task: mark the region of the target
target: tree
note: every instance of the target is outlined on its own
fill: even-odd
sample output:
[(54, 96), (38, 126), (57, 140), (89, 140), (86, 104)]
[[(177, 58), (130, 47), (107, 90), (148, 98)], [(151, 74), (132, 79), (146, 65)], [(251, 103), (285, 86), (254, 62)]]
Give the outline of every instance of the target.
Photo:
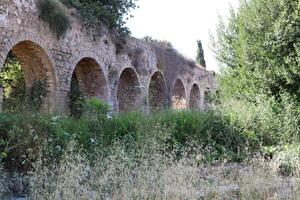
[(265, 94), (274, 97), (279, 100), (281, 95), (284, 93), (297, 98), (300, 103), (300, 58), (299, 60), (300, 50), (300, 11), (299, 13), (300, 0), (243, 0), (240, 4), (240, 8), (235, 12), (232, 8), (228, 24), (225, 24), (221, 19), (217, 31), (217, 37), (213, 43), (213, 48), (216, 54), (217, 59), (222, 67), (222, 75), (220, 79), (220, 83), (224, 96), (247, 99), (252, 102), (258, 94)]
[(201, 65), (201, 66), (206, 67), (206, 64), (204, 56), (204, 51), (203, 49), (201, 40), (198, 40), (197, 43), (197, 47), (198, 47), (197, 51), (196, 62)]

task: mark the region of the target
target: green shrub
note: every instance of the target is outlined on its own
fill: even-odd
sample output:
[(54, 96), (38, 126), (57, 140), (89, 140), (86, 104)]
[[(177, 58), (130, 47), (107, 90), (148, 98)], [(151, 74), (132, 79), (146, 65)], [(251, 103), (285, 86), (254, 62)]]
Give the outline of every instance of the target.
[(111, 110), (110, 105), (107, 103), (97, 98), (92, 98), (86, 101), (86, 109), (88, 113), (89, 116), (91, 116), (95, 115), (98, 120), (100, 120), (104, 117), (107, 117), (108, 112)]
[(28, 99), (29, 102), (28, 103), (31, 109), (31, 110), (35, 111), (39, 111), (41, 108), (43, 103), (43, 99), (47, 96), (46, 83), (46, 81), (36, 80), (35, 80), (32, 85)]
[(38, 3), (39, 15), (42, 20), (48, 23), (51, 30), (56, 34), (57, 38), (59, 38), (64, 35), (71, 26), (71, 22), (68, 15), (66, 13), (65, 9), (61, 3), (57, 0), (38, 0)]
[(71, 88), (70, 92), (68, 96), (69, 96), (69, 102), (70, 116), (74, 117), (77, 119), (78, 119), (83, 115), (84, 111), (85, 99), (82, 93), (79, 89), (78, 86), (71, 84)]

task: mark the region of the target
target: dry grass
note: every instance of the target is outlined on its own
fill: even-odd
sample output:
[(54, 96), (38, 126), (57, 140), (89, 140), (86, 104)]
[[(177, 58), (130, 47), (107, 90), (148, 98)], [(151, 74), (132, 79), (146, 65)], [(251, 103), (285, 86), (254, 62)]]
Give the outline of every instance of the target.
[[(271, 161), (267, 161), (259, 157), (242, 164), (220, 164), (212, 166), (201, 164), (201, 154), (188, 158), (187, 154), (180, 160), (174, 161), (173, 153), (167, 154), (162, 150), (157, 151), (155, 140), (152, 145), (144, 148), (137, 152), (133, 151), (129, 152), (122, 145), (116, 144), (113, 148), (113, 153), (106, 157), (100, 156), (97, 160), (95, 166), (90, 166), (86, 160), (82, 153), (73, 151), (74, 144), (71, 145), (62, 162), (49, 168), (50, 167), (44, 167), (41, 161), (36, 163), (31, 186), (32, 191), (30, 195), (29, 199), (41, 199), (54, 200), (61, 199), (65, 200), (74, 199), (82, 200), (91, 199), (122, 199), (127, 200), (138, 199), (231, 199), (296, 199), (300, 194), (299, 175), (297, 172), (294, 176), (284, 177), (279, 175), (281, 163), (285, 160), (278, 157)], [(297, 155), (294, 159), (298, 159)]]
[(9, 183), (7, 174), (4, 172), (0, 164), (0, 199), (9, 192), (10, 183)]

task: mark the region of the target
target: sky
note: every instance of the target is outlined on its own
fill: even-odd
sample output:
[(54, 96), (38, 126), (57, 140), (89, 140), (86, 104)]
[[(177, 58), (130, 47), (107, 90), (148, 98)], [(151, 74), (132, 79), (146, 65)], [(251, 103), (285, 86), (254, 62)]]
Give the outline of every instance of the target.
[(239, 0), (138, 0), (139, 8), (132, 12), (133, 17), (127, 22), (127, 26), (130, 28), (133, 37), (142, 38), (145, 36), (150, 36), (155, 39), (170, 41), (174, 47), (176, 49), (185, 56), (194, 59), (197, 51), (197, 40), (201, 40), (203, 44), (207, 68), (210, 70), (218, 71), (219, 69), (217, 63), (209, 46), (210, 37), (209, 36), (209, 32), (215, 33), (216, 26), (218, 22), (218, 15), (220, 14), (226, 20), (229, 14), (230, 5), (237, 9)]

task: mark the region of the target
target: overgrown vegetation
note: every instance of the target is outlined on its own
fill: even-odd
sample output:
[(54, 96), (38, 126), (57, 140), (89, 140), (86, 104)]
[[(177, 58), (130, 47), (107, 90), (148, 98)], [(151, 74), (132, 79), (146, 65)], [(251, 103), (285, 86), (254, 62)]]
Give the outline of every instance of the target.
[(92, 28), (96, 27), (96, 28), (100, 27), (104, 24), (109, 28), (115, 30), (122, 36), (126, 36), (130, 34), (129, 29), (125, 25), (127, 20), (132, 16), (129, 14), (131, 10), (137, 8), (136, 1), (138, 0), (110, 0), (106, 1), (100, 0), (92, 0), (88, 1), (82, 0), (38, 0), (37, 4), (39, 11), (39, 15), (41, 19), (49, 24), (50, 28), (57, 36), (59, 38), (63, 36), (71, 26), (71, 21), (70, 17), (67, 13), (67, 8), (64, 6), (75, 8), (79, 11), (84, 23), (86, 27)]
[[(169, 151), (151, 138), (144, 138), (147, 145), (139, 146), (138, 149), (129, 149), (122, 143), (116, 142), (105, 150), (111, 153), (106, 156), (97, 155), (95, 159), (95, 165), (90, 165), (85, 155), (81, 152), (73, 150), (78, 148), (74, 142), (71, 142), (60, 163), (52, 163), (51, 167), (44, 167), (41, 160), (34, 165), (34, 173), (33, 178), (30, 184), (32, 189), (28, 196), (32, 199), (104, 199), (164, 199), (208, 199), (212, 200), (223, 199), (293, 199), (298, 197), (300, 191), (299, 184), (299, 179), (279, 176), (278, 171), (280, 168), (277, 167), (280, 162), (275, 161), (267, 162), (259, 157), (243, 163), (246, 167), (236, 164), (228, 164), (217, 166), (208, 166), (203, 164), (202, 157), (203, 150), (193, 149), (187, 148), (181, 152), (185, 155), (176, 160), (177, 155), (176, 151)], [(154, 128), (156, 137), (163, 139), (166, 134), (164, 129)], [(299, 157), (292, 157), (295, 163), (299, 164)], [(194, 152), (191, 157), (190, 152)]]
[(37, 0), (37, 4), (39, 11), (39, 17), (44, 21), (48, 23), (50, 28), (57, 36), (57, 38), (59, 38), (64, 35), (71, 26), (71, 22), (69, 17), (66, 12), (66, 10), (59, 0)]
[(1, 73), (0, 74), (0, 85), (3, 89), (3, 95), (4, 101), (2, 107), (3, 107), (7, 110), (21, 110), (26, 97), (26, 89), (24, 76), (19, 62), (15, 56), (12, 52), (9, 52), (4, 66)]
[(84, 20), (84, 23), (88, 26), (98, 26), (103, 23), (112, 29), (116, 29), (120, 34), (124, 35), (128, 35), (130, 32), (128, 28), (125, 25), (127, 19), (133, 16), (129, 15), (131, 10), (136, 8), (136, 0), (92, 0), (88, 1), (82, 0), (60, 0), (65, 4), (69, 6), (73, 7), (79, 10)]
[[(251, 123), (240, 117), (238, 113), (226, 113), (208, 111), (203, 113), (195, 112), (165, 112), (149, 116), (139, 113), (130, 113), (114, 116), (110, 119), (106, 116), (108, 109), (97, 99), (87, 100), (87, 112), (79, 119), (60, 116), (46, 116), (38, 114), (26, 113), (17, 115), (5, 114), (0, 114), (0, 157), (6, 172), (16, 172), (24, 175), (31, 171), (30, 188), (30, 199), (54, 199), (61, 195), (64, 199), (83, 198), (88, 195), (92, 195), (91, 199), (101, 199), (105, 197), (122, 196), (126, 199), (146, 199), (150, 197), (160, 198), (165, 195), (172, 199), (204, 197), (209, 199), (241, 197), (253, 197), (254, 194), (261, 198), (273, 194), (274, 189), (282, 194), (282, 187), (290, 192), (291, 197), (297, 194), (296, 186), (288, 185), (279, 187), (277, 183), (285, 177), (299, 177), (299, 145), (288, 146), (274, 150), (270, 148), (262, 148), (262, 137), (240, 125), (248, 124), (251, 128)], [(248, 168), (244, 169), (238, 165), (228, 165), (218, 168), (214, 165), (229, 162), (243, 162)], [(263, 189), (256, 185), (256, 181), (260, 181), (261, 176), (269, 177), (263, 181), (270, 186)], [(208, 186), (203, 171), (214, 174), (210, 184)], [(258, 161), (252, 162), (252, 156), (261, 151)], [(282, 136), (274, 135), (272, 140), (279, 141)], [(226, 193), (220, 193), (219, 187), (226, 187)], [(273, 158), (270, 162), (265, 160), (262, 156)], [(237, 111), (245, 111), (241, 107), (237, 107)], [(242, 182), (236, 182), (237, 175)], [(237, 184), (239, 188), (230, 187)], [(252, 188), (244, 186), (248, 183)], [(228, 180), (232, 185), (228, 187)], [(249, 172), (250, 165), (253, 171)]]
[(15, 55), (10, 51), (7, 57), (5, 64), (0, 75), (0, 85), (3, 89), (3, 104), (2, 106), (4, 111), (8, 112), (15, 113), (21, 112), (25, 110), (38, 111), (41, 109), (43, 101), (47, 94), (45, 81), (41, 80), (37, 80), (33, 81), (31, 88), (26, 88), (25, 80), (21, 65), (19, 61)]
[(84, 111), (85, 98), (79, 88), (78, 83), (76, 76), (73, 76), (71, 81), (71, 85), (69, 95), (69, 102), (70, 116), (74, 117), (77, 119), (78, 119), (83, 115)]
[[(17, 115), (3, 114), (0, 115), (0, 121), (1, 143), (0, 148), (3, 161), (7, 170), (12, 171), (25, 171), (30, 169), (33, 161), (37, 158), (39, 150), (45, 145), (48, 145), (47, 153), (47, 157), (55, 160), (60, 157), (69, 141), (74, 139), (90, 158), (99, 151), (103, 151), (112, 144), (117, 141), (122, 141), (127, 148), (138, 150), (140, 146), (149, 145), (143, 142), (151, 138), (157, 141), (162, 147), (177, 152), (179, 157), (183, 149), (189, 146), (211, 150), (205, 157), (206, 162), (225, 159), (236, 161), (245, 157), (251, 150), (255, 149), (258, 145), (255, 140), (235, 130), (228, 126), (226, 120), (219, 115), (211, 112), (202, 113), (190, 112), (177, 113), (170, 112), (149, 116), (138, 113), (125, 114), (108, 118), (106, 117), (107, 107), (95, 100), (91, 100), (87, 102), (90, 108), (88, 114), (84, 115), (79, 119), (75, 119), (67, 117), (48, 117), (36, 114), (21, 114)], [(156, 135), (155, 132), (160, 129), (164, 130), (165, 135)]]
[[(218, 59), (223, 67), (219, 79), (219, 92), (209, 95), (211, 108), (203, 112), (186, 111), (180, 112), (167, 111), (154, 114), (130, 113), (108, 116), (110, 109), (107, 104), (95, 98), (86, 100), (80, 91), (76, 79), (72, 80), (70, 96), (70, 106), (71, 116), (50, 116), (29, 112), (14, 114), (8, 111), (0, 114), (0, 164), (0, 195), (11, 190), (2, 182), (14, 173), (32, 176), (29, 182), (31, 191), (27, 192), (31, 199), (105, 199), (109, 198), (124, 199), (267, 199), (274, 198), (291, 199), (299, 196), (300, 160), (300, 117), (299, 47), (299, 1), (285, 0), (251, 0), (241, 2), (241, 7), (236, 11), (232, 10), (228, 25), (221, 21), (218, 30), (218, 35), (213, 45)], [(5, 89), (5, 95), (14, 96), (14, 90), (23, 79), (18, 62), (12, 57), (5, 67), (6, 72), (1, 75), (1, 83)], [(41, 106), (41, 101), (45, 94), (43, 81), (39, 81), (31, 92), (33, 97), (28, 99), (36, 105)], [(111, 1), (106, 4), (102, 1), (85, 2), (81, 1), (68, 1), (68, 6), (82, 6), (83, 10), (94, 4), (95, 9), (105, 5), (117, 6), (117, 2)], [(121, 6), (122, 13), (127, 13), (129, 8), (134, 8), (134, 2)], [(159, 42), (147, 36), (145, 40), (152, 43)], [(95, 14), (93, 9), (90, 14), (98, 17), (103, 15)], [(116, 19), (122, 15), (115, 14)], [(23, 92), (16, 92), (22, 96)]]
[(221, 86), (220, 90), (225, 98), (229, 98), (246, 99), (250, 102), (255, 102), (258, 94), (264, 94), (269, 97), (274, 98), (280, 103), (282, 96), (289, 96), (294, 99), (297, 104), (300, 102), (299, 77), (299, 29), (298, 31), (300, 15), (298, 11), (299, 0), (252, 0), (250, 1), (241, 1), (241, 5), (237, 12), (232, 10), (228, 26), (221, 20), (218, 29), (218, 36), (213, 45), (218, 59), (223, 67), (222, 75), (220, 80)]
[(161, 47), (168, 50), (175, 50), (171, 42), (169, 41), (163, 40), (159, 40), (155, 39), (150, 36), (146, 36), (141, 39), (144, 40), (146, 42), (159, 45)]
[(254, 136), (261, 137), (262, 145), (283, 145), (289, 143), (295, 143), (299, 142), (300, 109), (299, 105), (300, 101), (299, 62), (298, 64), (299, 42), (299, 31), (298, 29), (300, 16), (298, 11), (299, 1), (287, 0), (253, 0), (249, 1), (241, 1), (240, 7), (237, 11), (231, 10), (231, 16), (227, 25), (221, 19), (218, 29), (218, 36), (214, 42), (215, 51), (218, 59), (223, 68), (219, 77), (220, 88), (217, 100), (222, 109), (236, 118), (243, 124), (244, 130), (252, 132)]

